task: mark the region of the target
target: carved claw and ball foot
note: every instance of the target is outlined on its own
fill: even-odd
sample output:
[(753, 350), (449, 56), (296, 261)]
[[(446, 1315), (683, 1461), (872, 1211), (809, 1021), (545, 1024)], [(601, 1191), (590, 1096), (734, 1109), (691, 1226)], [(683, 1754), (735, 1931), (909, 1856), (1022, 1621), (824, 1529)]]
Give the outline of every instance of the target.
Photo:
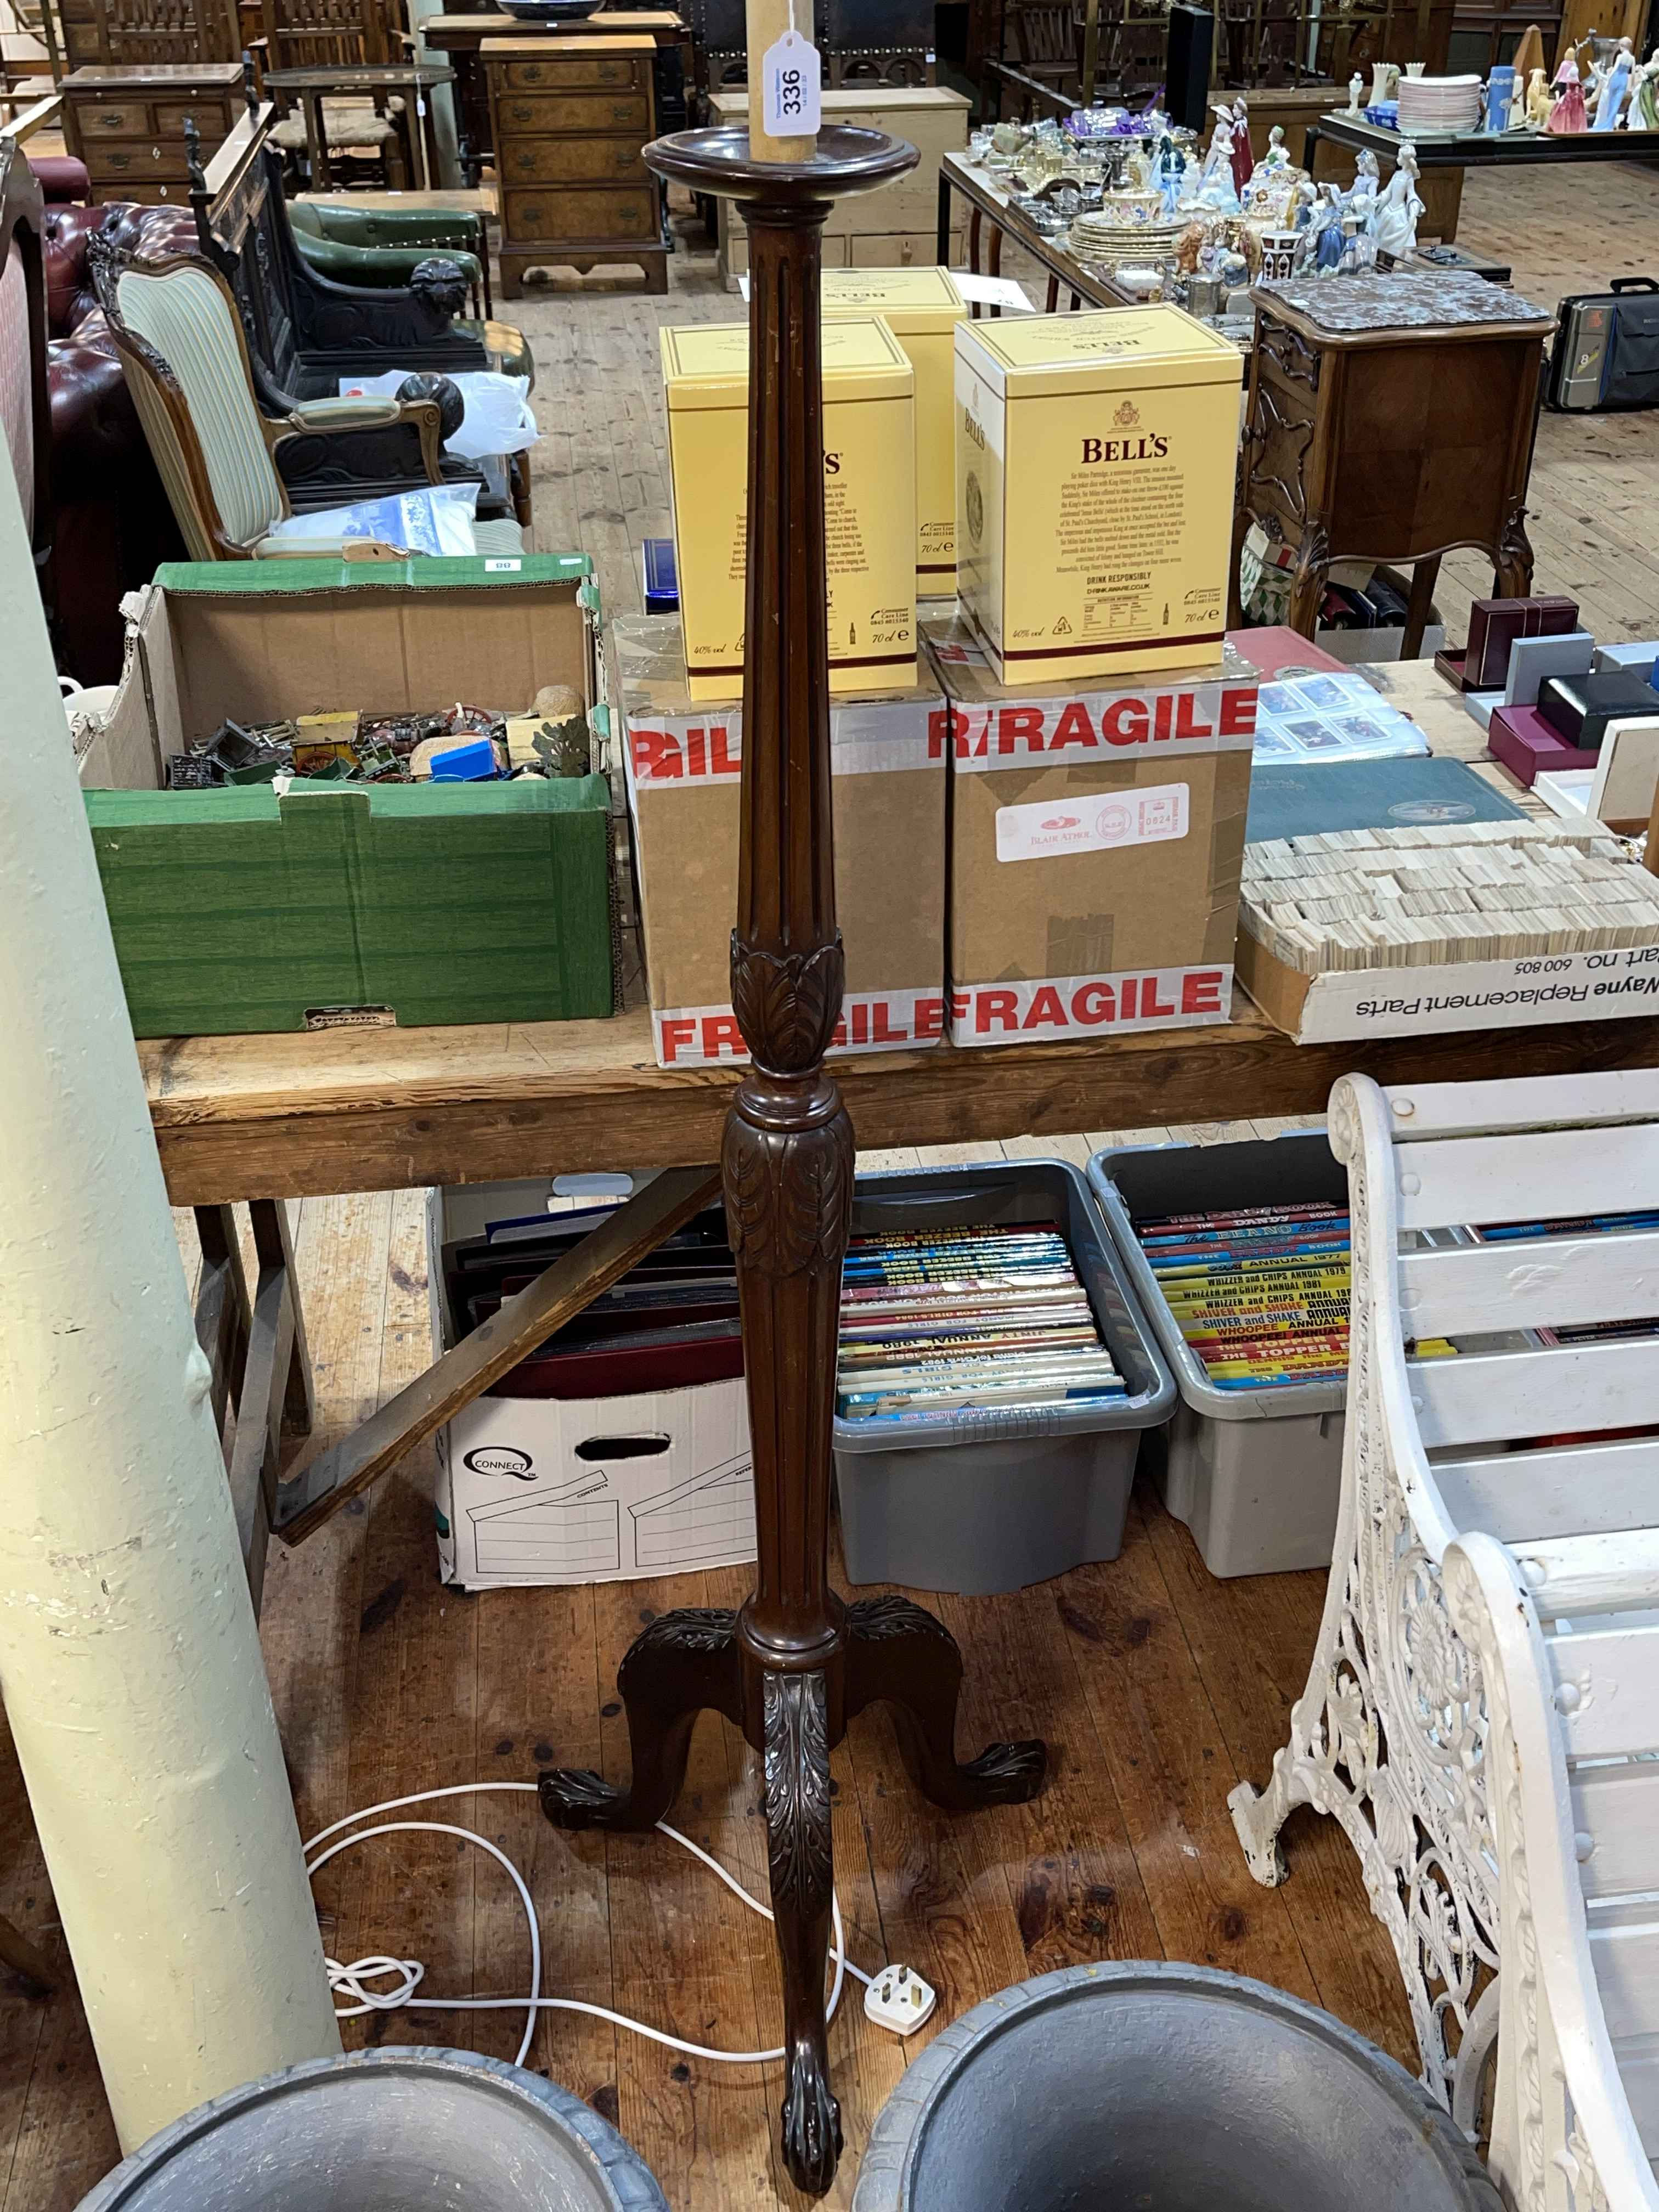
[(1041, 1790), (1047, 1767), (1046, 1747), (1040, 1740), (994, 1743), (973, 1760), (959, 1765), (954, 1753), (955, 1729), (963, 1671), (960, 1650), (947, 1628), (932, 1614), (907, 1598), (885, 1596), (854, 1602), (847, 1614), (847, 1707), (850, 1717), (878, 1701), (893, 1706), (899, 1744), (908, 1777), (929, 1802), (948, 1811), (969, 1811), (994, 1805), (1027, 1802)]
[(814, 2197), (823, 2195), (833, 2181), (842, 2144), (840, 2108), (830, 2086), (823, 1991), (832, 1920), (833, 1870), (827, 1680), (822, 1670), (763, 1674), (762, 1680), (764, 1790), (771, 1897), (783, 1970), (786, 2068), (781, 2146), (786, 2167), (798, 2188)]
[(590, 1770), (562, 1769), (544, 1772), (538, 1777), (538, 1800), (544, 1814), (554, 1826), (570, 1830), (646, 1831), (669, 1811), (682, 1785), (696, 1717), (705, 1709), (719, 1711), (742, 1726), (742, 1692), (733, 1613), (727, 1610), (701, 1608), (679, 1610), (653, 1621), (631, 1646), (618, 1671), (617, 1683), (628, 1719), (633, 1777), (627, 1790), (612, 1786)]
[(804, 2039), (787, 2052), (784, 2100), (780, 2111), (780, 2142), (785, 2167), (798, 2190), (814, 2198), (825, 2195), (833, 2185), (843, 2143), (840, 2106), (830, 2086), (826, 2058), (810, 2039)]

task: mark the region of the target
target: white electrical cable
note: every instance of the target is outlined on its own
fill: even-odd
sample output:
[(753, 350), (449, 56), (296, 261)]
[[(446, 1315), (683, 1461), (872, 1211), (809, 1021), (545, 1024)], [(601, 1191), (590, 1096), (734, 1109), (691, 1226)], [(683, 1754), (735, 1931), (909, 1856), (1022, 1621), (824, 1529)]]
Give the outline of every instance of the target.
[[(302, 1845), (311, 1877), (336, 1856), (375, 1836), (402, 1832), (428, 1832), (453, 1836), (479, 1846), (505, 1869), (518, 1892), (529, 1929), (532, 1955), (531, 1991), (528, 1997), (441, 1999), (415, 1995), (426, 1972), (422, 1963), (376, 1954), (348, 1964), (325, 1960), (331, 1990), (354, 2001), (335, 2009), (340, 2019), (406, 2008), (443, 2010), (526, 2008), (526, 2021), (515, 2063), (522, 2065), (531, 2049), (538, 2009), (563, 2009), (593, 2016), (688, 2056), (723, 2063), (769, 2063), (783, 2059), (784, 2050), (733, 2053), (696, 2045), (593, 2003), (541, 1995), (542, 1954), (539, 1924), (531, 1893), (519, 1869), (498, 1846), (477, 1832), (447, 1823), (395, 1820), (364, 1829), (357, 1825), (379, 1814), (455, 1796), (538, 1791), (538, 1784), (525, 1781), (453, 1785), (384, 1802), (344, 1817), (324, 1828)], [(658, 1822), (657, 1829), (702, 1862), (750, 1909), (770, 1921), (775, 1916), (717, 1860), (667, 1823)], [(873, 1978), (848, 1960), (839, 1900), (832, 1894), (834, 1978), (826, 2006), (826, 2020), (834, 2019), (847, 1973), (868, 1986)], [(378, 1991), (368, 1984), (395, 1977), (393, 1987)], [(319, 1847), (337, 1835), (341, 1838), (319, 1854)]]

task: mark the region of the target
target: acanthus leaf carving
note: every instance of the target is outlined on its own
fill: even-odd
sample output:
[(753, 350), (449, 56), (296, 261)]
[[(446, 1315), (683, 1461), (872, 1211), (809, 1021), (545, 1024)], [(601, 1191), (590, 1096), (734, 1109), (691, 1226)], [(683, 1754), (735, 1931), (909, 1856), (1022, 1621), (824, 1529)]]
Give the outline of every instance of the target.
[(758, 1127), (743, 1119), (740, 1112), (727, 1123), (722, 1158), (728, 1231), (738, 1265), (775, 1277), (799, 1274), (827, 1260), (839, 1266), (849, 1233), (854, 1152), (850, 1122), (844, 1111), (805, 1129), (780, 1130)]
[(758, 1065), (782, 1074), (802, 1073), (821, 1060), (833, 1039), (844, 991), (844, 956), (839, 930), (831, 940), (801, 952), (775, 953), (744, 943), (734, 930), (732, 941), (731, 975), (733, 1008), (745, 1042)]

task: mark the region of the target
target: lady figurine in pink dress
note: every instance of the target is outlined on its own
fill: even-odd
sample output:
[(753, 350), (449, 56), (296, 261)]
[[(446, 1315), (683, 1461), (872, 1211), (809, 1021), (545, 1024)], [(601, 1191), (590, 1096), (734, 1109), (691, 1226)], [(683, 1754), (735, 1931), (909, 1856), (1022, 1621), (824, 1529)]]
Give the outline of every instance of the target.
[(1586, 106), (1577, 63), (1571, 50), (1564, 57), (1553, 80), (1558, 94), (1545, 126), (1551, 134), (1562, 135), (1583, 132), (1587, 128)]

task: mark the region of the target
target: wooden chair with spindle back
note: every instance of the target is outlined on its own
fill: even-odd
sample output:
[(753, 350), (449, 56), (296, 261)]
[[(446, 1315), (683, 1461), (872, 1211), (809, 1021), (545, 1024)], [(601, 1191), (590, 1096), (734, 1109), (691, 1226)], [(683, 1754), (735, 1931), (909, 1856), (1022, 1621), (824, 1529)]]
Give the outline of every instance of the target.
[(67, 70), (94, 65), (122, 68), (149, 68), (167, 64), (196, 65), (234, 60), (242, 50), (234, 0), (100, 0), (86, 11), (58, 9)]
[[(396, 0), (262, 0), (263, 35), (258, 43), (265, 69), (351, 69), (404, 61), (412, 46)], [(330, 149), (368, 151), (381, 165), (389, 190), (405, 187), (413, 171), (407, 103), (401, 96), (379, 91), (371, 98), (343, 89), (339, 99), (325, 94), (320, 109)], [(304, 118), (297, 107), (275, 125), (270, 141), (287, 156), (304, 152), (307, 144)]]

